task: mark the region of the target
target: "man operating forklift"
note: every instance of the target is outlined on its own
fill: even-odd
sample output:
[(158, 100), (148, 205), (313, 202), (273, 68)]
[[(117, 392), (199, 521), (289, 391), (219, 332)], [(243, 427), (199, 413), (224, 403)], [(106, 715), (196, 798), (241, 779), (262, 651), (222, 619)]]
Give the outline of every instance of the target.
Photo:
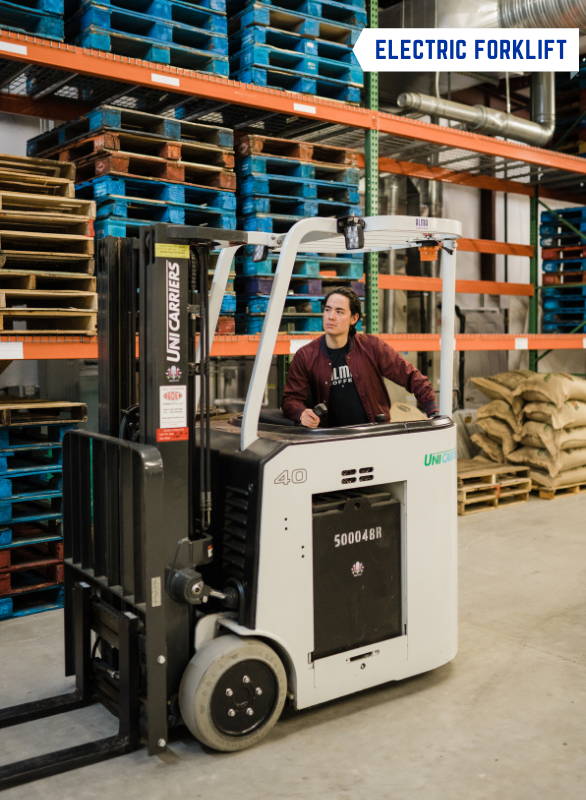
[[(355, 425), (363, 423), (390, 421), (390, 401), (383, 378), (393, 381), (415, 395), (419, 408), (430, 417), (438, 413), (435, 394), (429, 379), (376, 336), (357, 333), (356, 327), (361, 315), (360, 301), (355, 292), (345, 286), (331, 290), (325, 297), (323, 313), (324, 334), (298, 350), (293, 359), (289, 369), (281, 406), (286, 417), (308, 428)], [(324, 409), (321, 416), (315, 412)]]

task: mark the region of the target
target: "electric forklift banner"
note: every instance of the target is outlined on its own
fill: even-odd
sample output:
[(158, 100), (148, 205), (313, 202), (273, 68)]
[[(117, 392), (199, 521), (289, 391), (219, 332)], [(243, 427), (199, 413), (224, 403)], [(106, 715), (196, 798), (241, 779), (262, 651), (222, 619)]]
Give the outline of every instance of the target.
[(580, 64), (579, 43), (579, 28), (553, 28), (549, 29), (529, 28), (503, 29), (495, 28), (379, 28), (362, 30), (354, 47), (354, 53), (363, 71), (370, 72), (400, 71), (421, 72), (467, 71), (476, 72), (515, 72), (519, 71), (542, 72), (564, 71), (577, 72)]

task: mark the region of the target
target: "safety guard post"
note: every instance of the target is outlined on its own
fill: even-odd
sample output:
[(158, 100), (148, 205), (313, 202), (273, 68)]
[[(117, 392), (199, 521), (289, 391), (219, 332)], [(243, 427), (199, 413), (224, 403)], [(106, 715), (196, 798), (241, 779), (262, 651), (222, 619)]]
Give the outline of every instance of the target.
[(440, 264), (440, 271), (442, 282), (441, 339), (440, 372), (440, 414), (450, 417), (452, 413), (453, 373), (453, 362), (455, 346), (455, 258), (456, 240), (445, 240), (441, 249)]

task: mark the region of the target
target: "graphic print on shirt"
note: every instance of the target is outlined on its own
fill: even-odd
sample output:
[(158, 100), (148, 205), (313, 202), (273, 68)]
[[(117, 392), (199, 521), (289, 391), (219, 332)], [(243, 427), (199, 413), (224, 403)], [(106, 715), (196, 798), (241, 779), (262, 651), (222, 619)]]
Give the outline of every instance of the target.
[(332, 370), (331, 377), (331, 385), (332, 387), (341, 385), (352, 382), (352, 375), (349, 367), (345, 364), (340, 366), (334, 366)]

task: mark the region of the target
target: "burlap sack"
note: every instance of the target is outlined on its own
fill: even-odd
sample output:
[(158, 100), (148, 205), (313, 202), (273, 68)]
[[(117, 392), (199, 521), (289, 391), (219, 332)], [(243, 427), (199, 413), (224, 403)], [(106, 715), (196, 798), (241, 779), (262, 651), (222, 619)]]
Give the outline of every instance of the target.
[(552, 456), (556, 456), (562, 450), (569, 450), (577, 448), (586, 448), (586, 427), (578, 427), (565, 430), (554, 430), (549, 424), (535, 421), (529, 420), (522, 427), (519, 433), (514, 437), (524, 446), (538, 448), (545, 448)]
[(586, 483), (586, 467), (580, 467), (582, 468), (572, 469), (562, 472), (553, 479), (547, 472), (535, 469), (530, 469), (529, 474), (532, 480), (539, 485), (548, 488), (556, 488), (581, 483)]
[(487, 456), (491, 460), (500, 463), (505, 462), (502, 446), (488, 436), (482, 433), (474, 433), (471, 437), (472, 441), (477, 444), (483, 454)]
[(480, 389), (488, 398), (500, 400), (505, 402), (511, 406), (513, 414), (517, 415), (521, 412), (522, 406), (522, 400), (519, 398), (514, 398), (511, 390), (504, 384), (494, 379), (499, 376), (494, 376), (489, 378), (479, 377), (474, 377), (470, 379), (472, 383)]
[(513, 463), (522, 464), (542, 470), (548, 473), (550, 477), (557, 477), (560, 473), (580, 468), (586, 468), (586, 448), (582, 448), (564, 451), (559, 451), (557, 456), (552, 456), (548, 450), (528, 447), (521, 447), (508, 455), (508, 460)]
[(500, 400), (493, 400), (477, 409), (476, 416), (477, 420), (492, 418), (497, 418), (506, 423), (514, 433), (520, 433), (522, 424), (521, 416), (514, 413), (512, 407), (507, 401)]
[(547, 423), (556, 430), (582, 427), (586, 426), (586, 402), (574, 401), (567, 401), (562, 408), (558, 408), (554, 403), (527, 403), (523, 408), (523, 415), (528, 420)]
[(511, 391), (515, 390), (519, 384), (537, 374), (530, 370), (513, 370), (501, 373), (490, 376), (492, 380), (507, 387)]
[(500, 444), (505, 458), (515, 449), (516, 444), (512, 429), (507, 423), (493, 417), (482, 419), (477, 419), (477, 426), (488, 436)]
[(545, 373), (543, 374), (535, 374), (521, 382), (513, 391), (513, 397), (520, 397), (526, 402), (543, 402), (552, 403), (561, 408), (569, 400), (586, 401), (586, 380), (564, 373)]

